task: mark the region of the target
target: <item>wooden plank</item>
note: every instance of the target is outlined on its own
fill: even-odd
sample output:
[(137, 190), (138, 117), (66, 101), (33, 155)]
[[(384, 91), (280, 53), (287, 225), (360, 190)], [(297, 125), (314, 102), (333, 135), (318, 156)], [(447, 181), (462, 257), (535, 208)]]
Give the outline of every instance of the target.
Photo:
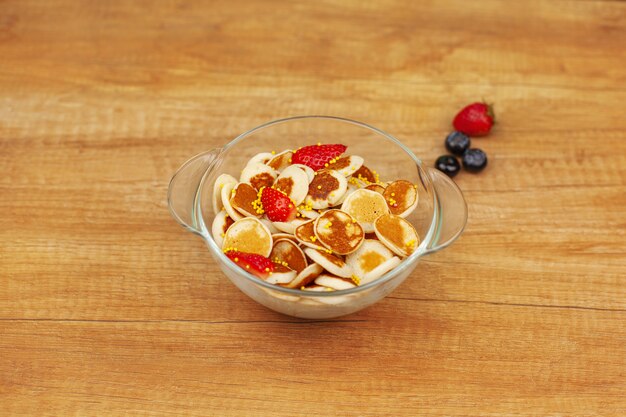
[[(623, 110), (626, 99), (626, 3), (613, 1), (503, 2), (497, 0), (417, 2), (395, 0), (292, 2), (267, 1), (47, 2), (0, 0), (0, 360), (0, 415), (256, 415), (597, 416), (626, 416), (626, 332), (626, 121)], [(467, 198), (471, 216), (464, 236), (449, 249), (425, 258), (410, 279), (382, 303), (337, 321), (308, 322), (278, 315), (249, 300), (221, 275), (200, 240), (183, 231), (168, 215), (165, 200), (167, 182), (176, 168), (194, 153), (222, 145), (238, 134), (267, 120), (299, 114), (332, 114), (368, 122), (397, 136), (429, 165), (444, 151), (442, 143), (456, 109), (483, 97), (496, 103), (498, 123), (490, 137), (473, 141), (490, 155), (489, 168), (480, 175), (461, 174), (456, 180)]]
[(357, 317), (336, 322), (311, 322), (270, 317), (234, 322), (229, 320), (136, 322), (84, 321), (0, 321), (0, 379), (4, 388), (0, 396), (8, 415), (85, 415), (114, 414), (255, 416), (332, 415), (363, 416), (396, 415), (458, 416), (491, 415), (574, 415), (597, 416), (618, 415), (626, 410), (624, 370), (626, 365), (626, 340), (622, 325), (626, 313), (558, 308), (519, 307), (390, 299), (382, 308), (368, 310), (364, 321)]

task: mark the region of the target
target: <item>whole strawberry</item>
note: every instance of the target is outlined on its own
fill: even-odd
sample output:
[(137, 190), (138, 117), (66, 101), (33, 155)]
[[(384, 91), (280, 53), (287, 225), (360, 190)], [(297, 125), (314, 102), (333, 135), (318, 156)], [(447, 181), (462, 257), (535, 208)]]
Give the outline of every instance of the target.
[(268, 277), (274, 270), (274, 264), (270, 259), (258, 254), (241, 252), (240, 251), (230, 250), (225, 255), (240, 267), (252, 274), (264, 279)]
[(300, 148), (292, 155), (292, 163), (297, 164), (301, 164), (311, 167), (315, 172), (325, 167), (333, 159), (344, 153), (347, 148), (345, 145), (339, 144), (319, 144), (315, 145), (311, 145)]
[(288, 222), (294, 219), (297, 213), (297, 209), (295, 205), (286, 194), (276, 189), (268, 187), (266, 187), (261, 190), (261, 196), (260, 198), (263, 209), (270, 221), (281, 222)]
[(457, 114), (453, 121), (453, 125), (456, 130), (470, 136), (483, 136), (489, 133), (495, 121), (495, 115), (493, 110), (493, 106), (485, 103), (476, 102), (465, 107)]

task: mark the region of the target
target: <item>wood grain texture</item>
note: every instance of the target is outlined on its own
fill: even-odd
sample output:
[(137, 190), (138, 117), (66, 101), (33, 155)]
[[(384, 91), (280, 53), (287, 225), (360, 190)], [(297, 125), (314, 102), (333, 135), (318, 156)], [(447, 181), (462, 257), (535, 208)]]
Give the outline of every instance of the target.
[[(395, 415), (456, 416), (626, 416), (626, 72), (626, 3), (617, 1), (343, 1), (291, 2), (267, 1), (4, 1), (0, 1), (0, 280), (0, 414), (9, 416), (108, 415), (193, 416)], [(461, 174), (457, 180), (469, 203), (470, 219), (464, 236), (449, 249), (425, 258), (412, 277), (388, 298), (364, 311), (338, 320), (312, 322), (285, 317), (262, 308), (235, 289), (220, 273), (200, 241), (170, 219), (165, 202), (167, 183), (174, 170), (191, 155), (222, 144), (263, 121), (299, 114), (330, 114), (358, 119), (393, 133), (429, 163), (444, 152), (442, 143), (456, 109), (483, 97), (495, 103), (499, 122), (490, 137), (474, 141), (490, 155), (489, 167), (480, 175)]]

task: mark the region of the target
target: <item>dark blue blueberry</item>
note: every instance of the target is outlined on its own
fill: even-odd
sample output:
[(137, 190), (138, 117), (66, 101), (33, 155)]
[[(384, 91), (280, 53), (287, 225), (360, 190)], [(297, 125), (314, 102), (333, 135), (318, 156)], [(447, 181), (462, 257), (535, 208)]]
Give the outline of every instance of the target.
[(465, 151), (469, 149), (470, 145), (470, 139), (465, 133), (454, 131), (446, 137), (445, 144), (447, 150), (453, 154), (461, 156), (463, 155)]
[(468, 149), (463, 155), (462, 159), (463, 165), (466, 170), (470, 172), (479, 172), (485, 168), (487, 164), (487, 156), (482, 150), (478, 149)]
[(452, 155), (443, 155), (438, 158), (435, 163), (435, 167), (450, 177), (454, 177), (460, 170), (460, 165), (456, 157)]

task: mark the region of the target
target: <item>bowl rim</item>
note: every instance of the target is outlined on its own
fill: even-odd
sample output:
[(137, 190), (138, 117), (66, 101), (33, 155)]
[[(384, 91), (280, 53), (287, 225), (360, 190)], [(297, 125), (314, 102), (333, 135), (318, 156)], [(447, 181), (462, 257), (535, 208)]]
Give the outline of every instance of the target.
[[(239, 135), (222, 147), (222, 152), (232, 147), (250, 135), (260, 130), (279, 124), (307, 119), (314, 119), (329, 120), (347, 123), (373, 131), (400, 147), (417, 165), (420, 178), (425, 188), (429, 190), (432, 200), (433, 214), (428, 232), (414, 252), (409, 256), (403, 259), (399, 265), (380, 277), (364, 285), (348, 289), (323, 292), (307, 291), (299, 289), (292, 289), (269, 283), (240, 268), (228, 259), (220, 247), (219, 248), (205, 225), (200, 204), (197, 204), (198, 217), (203, 227), (208, 232), (201, 234), (209, 248), (221, 263), (237, 274), (245, 278), (255, 284), (274, 291), (297, 296), (318, 297), (330, 297), (347, 295), (359, 293), (381, 285), (391, 280), (413, 266), (419, 258), (428, 252), (428, 244), (433, 239), (439, 223), (434, 220), (440, 217), (436, 194), (432, 180), (424, 168), (422, 161), (405, 145), (399, 140), (390, 134), (380, 129), (365, 123), (343, 117), (323, 115), (299, 115), (270, 121), (257, 126)], [(207, 175), (211, 172), (209, 168), (200, 184), (197, 195), (199, 196)]]

